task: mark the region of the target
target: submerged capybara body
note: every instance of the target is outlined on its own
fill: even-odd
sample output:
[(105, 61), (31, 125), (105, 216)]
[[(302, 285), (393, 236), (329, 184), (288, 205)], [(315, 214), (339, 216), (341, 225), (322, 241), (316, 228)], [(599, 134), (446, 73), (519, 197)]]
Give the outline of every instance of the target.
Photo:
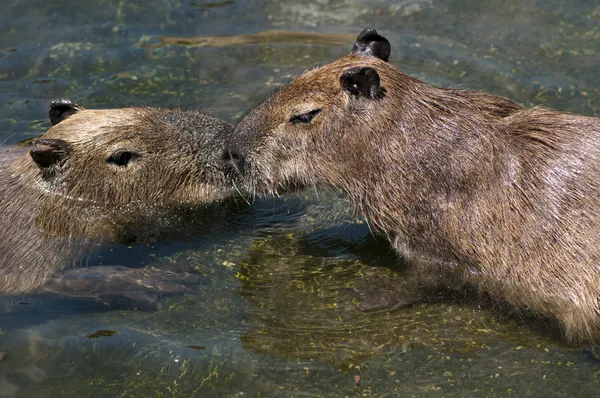
[(228, 197), (231, 184), (224, 176), (220, 158), (222, 145), (232, 126), (218, 119), (193, 111), (142, 108), (86, 110), (68, 100), (57, 100), (50, 105), (49, 114), (53, 127), (27, 151), (4, 150), (0, 167), (0, 217), (2, 224), (0, 231), (0, 293), (14, 294), (33, 291), (48, 281), (53, 274), (81, 256), (96, 242), (128, 243), (153, 239), (163, 225), (172, 221), (168, 217), (182, 207), (207, 204)]
[(374, 228), (386, 235), (395, 248), (413, 263), (418, 279), (453, 287), (468, 285), (492, 296), (545, 317), (559, 320), (569, 341), (598, 344), (600, 335), (600, 119), (567, 114), (542, 108), (523, 109), (506, 99), (483, 93), (434, 87), (406, 75), (386, 62), (390, 52), (389, 42), (370, 28), (360, 34), (351, 54), (330, 64), (306, 72), (249, 113), (236, 127), (226, 155), (244, 178), (249, 192), (276, 193), (289, 187), (324, 184), (343, 190)]

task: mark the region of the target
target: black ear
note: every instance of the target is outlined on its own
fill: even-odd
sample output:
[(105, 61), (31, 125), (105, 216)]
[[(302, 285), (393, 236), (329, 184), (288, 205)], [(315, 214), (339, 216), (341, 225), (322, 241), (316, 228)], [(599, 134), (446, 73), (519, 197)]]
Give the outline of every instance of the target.
[(47, 168), (53, 165), (61, 163), (67, 156), (69, 152), (69, 145), (65, 141), (58, 139), (39, 139), (34, 142), (34, 146), (30, 151), (31, 158), (37, 163), (40, 168)]
[(48, 109), (48, 115), (52, 125), (55, 125), (67, 118), (69, 116), (77, 112), (82, 109), (78, 104), (69, 99), (54, 99), (51, 103)]
[(363, 97), (374, 100), (382, 98), (385, 94), (385, 89), (380, 86), (380, 77), (375, 69), (368, 67), (357, 67), (346, 70), (340, 78), (340, 82), (345, 91), (356, 97)]
[(379, 58), (387, 62), (391, 52), (391, 47), (389, 41), (384, 37), (379, 35), (375, 29), (371, 28), (367, 28), (360, 33), (352, 49), (352, 53), (361, 56), (371, 56)]

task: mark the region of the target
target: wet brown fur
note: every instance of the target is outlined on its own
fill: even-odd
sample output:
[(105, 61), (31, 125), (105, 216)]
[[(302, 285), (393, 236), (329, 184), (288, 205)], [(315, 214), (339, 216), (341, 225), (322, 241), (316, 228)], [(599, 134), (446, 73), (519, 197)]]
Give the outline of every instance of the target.
[[(600, 119), (569, 114), (542, 108), (522, 109), (510, 100), (481, 92), (434, 87), (404, 74), (388, 63), (376, 57), (351, 54), (333, 63), (306, 72), (249, 113), (235, 129), (230, 145), (244, 161), (243, 172), (246, 186), (251, 192), (272, 193), (284, 190), (289, 186), (326, 185), (343, 190), (374, 228), (387, 236), (397, 251), (409, 259), (423, 279), (439, 276), (440, 283), (452, 286), (468, 285), (521, 308), (529, 308), (539, 315), (558, 319), (569, 341), (594, 345), (600, 341)], [(385, 93), (380, 99), (354, 98), (340, 85), (340, 76), (354, 67), (371, 67), (378, 72)], [(321, 108), (310, 124), (291, 124), (290, 117)]]
[[(47, 169), (39, 168), (28, 152), (4, 149), (0, 154), (0, 216), (2, 227), (0, 231), (0, 293), (16, 294), (33, 291), (48, 281), (53, 274), (80, 257), (97, 242), (125, 242), (134, 235), (137, 240), (153, 239), (170, 212), (185, 206), (206, 204), (229, 196), (231, 184), (225, 177), (220, 166), (220, 149), (232, 126), (215, 118), (194, 111), (130, 108), (126, 109), (80, 110), (51, 128), (41, 139), (62, 139), (68, 143), (69, 151), (65, 160)], [(106, 159), (113, 153), (120, 150), (135, 151), (140, 156), (124, 168), (110, 163)]]

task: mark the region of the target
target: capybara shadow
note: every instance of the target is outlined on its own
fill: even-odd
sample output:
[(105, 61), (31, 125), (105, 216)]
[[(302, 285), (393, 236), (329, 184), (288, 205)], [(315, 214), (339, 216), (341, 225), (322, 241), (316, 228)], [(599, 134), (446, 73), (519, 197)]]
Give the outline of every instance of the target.
[(330, 64), (306, 72), (282, 88), (244, 117), (235, 129), (224, 156), (241, 175), (248, 192), (272, 194), (303, 186), (330, 186), (345, 192), (373, 229), (380, 232), (411, 265), (416, 298), (434, 287), (457, 288), (467, 286), (505, 303), (558, 321), (569, 342), (595, 346), (600, 340), (600, 125), (600, 119), (563, 113), (541, 107), (524, 109), (510, 100), (483, 92), (435, 87), (400, 72), (387, 62), (391, 49), (390, 43), (373, 29), (366, 29), (359, 35), (350, 54)]

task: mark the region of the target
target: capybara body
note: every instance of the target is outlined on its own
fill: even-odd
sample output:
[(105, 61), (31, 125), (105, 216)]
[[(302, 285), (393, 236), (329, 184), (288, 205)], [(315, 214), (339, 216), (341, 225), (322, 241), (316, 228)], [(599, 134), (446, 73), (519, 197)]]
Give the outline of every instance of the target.
[(369, 28), (360, 34), (351, 53), (336, 62), (305, 72), (253, 110), (238, 124), (228, 146), (227, 156), (243, 177), (249, 192), (274, 193), (293, 186), (326, 185), (343, 190), (374, 228), (386, 235), (396, 250), (409, 259), (419, 279), (452, 287), (467, 285), (518, 307), (530, 309), (540, 316), (558, 319), (569, 341), (595, 346), (600, 340), (600, 119), (567, 114), (543, 108), (523, 109), (509, 100), (480, 92), (434, 87), (400, 72), (387, 62), (390, 50), (388, 41)]
[(181, 208), (211, 203), (229, 196), (231, 184), (225, 176), (220, 157), (225, 138), (233, 127), (218, 119), (193, 111), (141, 108), (86, 110), (68, 100), (57, 100), (50, 105), (49, 114), (53, 126), (28, 151), (4, 149), (0, 163), (0, 217), (2, 224), (0, 231), (0, 293), (11, 294), (30, 292), (45, 284), (54, 273), (76, 260), (98, 242), (130, 243), (154, 239), (163, 225), (169, 223), (169, 216)]

